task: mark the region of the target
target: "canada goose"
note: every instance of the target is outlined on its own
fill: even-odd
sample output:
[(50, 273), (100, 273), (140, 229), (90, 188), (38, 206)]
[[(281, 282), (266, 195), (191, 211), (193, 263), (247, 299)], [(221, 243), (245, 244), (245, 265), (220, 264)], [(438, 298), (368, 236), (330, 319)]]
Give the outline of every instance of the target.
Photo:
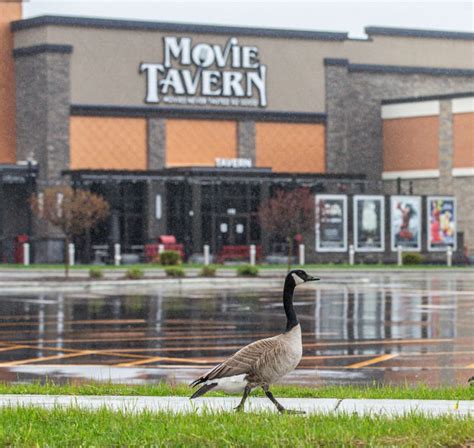
[(275, 398), (269, 389), (270, 385), (295, 369), (302, 357), (302, 341), (301, 330), (293, 304), (293, 293), (296, 286), (309, 281), (315, 281), (320, 279), (311, 276), (302, 270), (293, 270), (288, 273), (285, 280), (283, 291), (283, 305), (287, 319), (286, 332), (273, 337), (259, 340), (246, 346), (189, 385), (193, 387), (203, 385), (190, 397), (193, 399), (203, 395), (211, 389), (220, 390), (230, 393), (243, 392), (243, 397), (236, 410), (242, 410), (245, 402), (252, 389), (261, 386), (267, 396), (275, 405), (279, 412), (296, 413), (304, 413), (299, 411), (286, 410)]

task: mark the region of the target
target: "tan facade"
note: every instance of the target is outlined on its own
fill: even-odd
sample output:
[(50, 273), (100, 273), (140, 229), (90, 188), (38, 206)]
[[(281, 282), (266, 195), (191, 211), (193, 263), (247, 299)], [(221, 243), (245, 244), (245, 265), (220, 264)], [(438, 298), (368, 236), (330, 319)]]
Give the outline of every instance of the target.
[(13, 35), (10, 30), (10, 22), (21, 18), (21, 3), (7, 2), (0, 2), (0, 103), (0, 164), (16, 163), (15, 114), (15, 86), (14, 63), (12, 56), (13, 44)]
[(146, 120), (142, 118), (91, 117), (84, 117), (76, 116), (71, 118), (70, 127), (70, 161), (71, 169), (104, 169), (127, 170), (147, 170)]
[[(257, 58), (259, 63), (266, 66), (266, 85), (268, 104), (264, 110), (273, 111), (325, 113), (324, 58), (349, 58), (352, 63), (455, 68), (474, 68), (471, 41), (434, 38), (372, 36), (367, 40), (300, 38), (242, 36), (237, 32), (208, 33), (165, 31), (157, 30), (117, 29), (88, 26), (46, 25), (15, 31), (15, 49), (44, 44), (72, 45), (74, 49), (71, 64), (71, 104), (125, 106), (153, 106), (145, 104), (146, 88), (146, 75), (138, 70), (142, 63), (163, 63), (163, 37), (191, 37), (193, 46), (199, 43), (219, 45), (223, 50), (231, 38), (236, 38), (240, 46), (256, 47), (258, 51)], [(171, 104), (160, 102), (159, 106), (194, 108), (202, 106), (185, 104)], [(193, 65), (185, 66), (174, 63), (175, 67), (196, 69)], [(225, 68), (216, 70), (221, 71), (231, 70), (228, 63)], [(215, 108), (220, 106), (204, 105), (203, 108)], [(225, 106), (226, 110), (237, 107)], [(242, 107), (251, 110), (256, 108)]]

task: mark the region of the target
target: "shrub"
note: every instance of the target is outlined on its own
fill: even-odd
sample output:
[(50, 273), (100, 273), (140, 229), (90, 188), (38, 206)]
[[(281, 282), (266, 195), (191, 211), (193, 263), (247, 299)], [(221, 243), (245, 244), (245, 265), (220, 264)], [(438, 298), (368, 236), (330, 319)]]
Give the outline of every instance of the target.
[(418, 265), (422, 263), (423, 262), (423, 258), (421, 254), (417, 253), (404, 253), (402, 257), (403, 264), (410, 265)]
[(238, 276), (249, 277), (254, 277), (258, 276), (259, 269), (255, 266), (250, 265), (246, 264), (248, 265), (242, 265), (238, 267), (237, 272)]
[(169, 250), (167, 251), (163, 251), (160, 255), (160, 263), (165, 266), (176, 266), (180, 264), (181, 264), (181, 259), (180, 252), (176, 251)]
[(201, 270), (199, 275), (202, 277), (214, 277), (216, 274), (216, 267), (211, 265), (207, 266), (203, 266), (203, 267)]
[(178, 266), (170, 266), (172, 267), (167, 267), (165, 270), (166, 275), (170, 277), (180, 278), (181, 277), (185, 277), (185, 272), (183, 268)]
[(142, 269), (136, 268), (131, 268), (127, 270), (125, 276), (126, 279), (135, 280), (142, 279), (144, 276), (144, 272)]
[(103, 272), (101, 269), (97, 268), (91, 268), (89, 271), (89, 278), (92, 279), (102, 279), (103, 277)]

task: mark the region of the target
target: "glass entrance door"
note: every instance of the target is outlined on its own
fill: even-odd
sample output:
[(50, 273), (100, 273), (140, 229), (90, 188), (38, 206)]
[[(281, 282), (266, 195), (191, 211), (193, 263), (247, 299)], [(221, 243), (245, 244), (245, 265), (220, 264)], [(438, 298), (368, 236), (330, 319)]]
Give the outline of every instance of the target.
[(248, 216), (235, 216), (221, 215), (216, 218), (216, 228), (217, 244), (219, 249), (225, 245), (249, 245), (248, 232)]

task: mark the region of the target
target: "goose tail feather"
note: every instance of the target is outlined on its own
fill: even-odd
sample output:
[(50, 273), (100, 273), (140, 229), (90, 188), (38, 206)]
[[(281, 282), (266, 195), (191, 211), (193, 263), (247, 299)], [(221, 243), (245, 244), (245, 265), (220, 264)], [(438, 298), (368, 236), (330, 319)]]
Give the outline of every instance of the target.
[(217, 386), (217, 383), (212, 383), (210, 384), (206, 384), (204, 385), (195, 392), (194, 393), (190, 398), (190, 399), (194, 399), (199, 397), (203, 395), (216, 386)]

